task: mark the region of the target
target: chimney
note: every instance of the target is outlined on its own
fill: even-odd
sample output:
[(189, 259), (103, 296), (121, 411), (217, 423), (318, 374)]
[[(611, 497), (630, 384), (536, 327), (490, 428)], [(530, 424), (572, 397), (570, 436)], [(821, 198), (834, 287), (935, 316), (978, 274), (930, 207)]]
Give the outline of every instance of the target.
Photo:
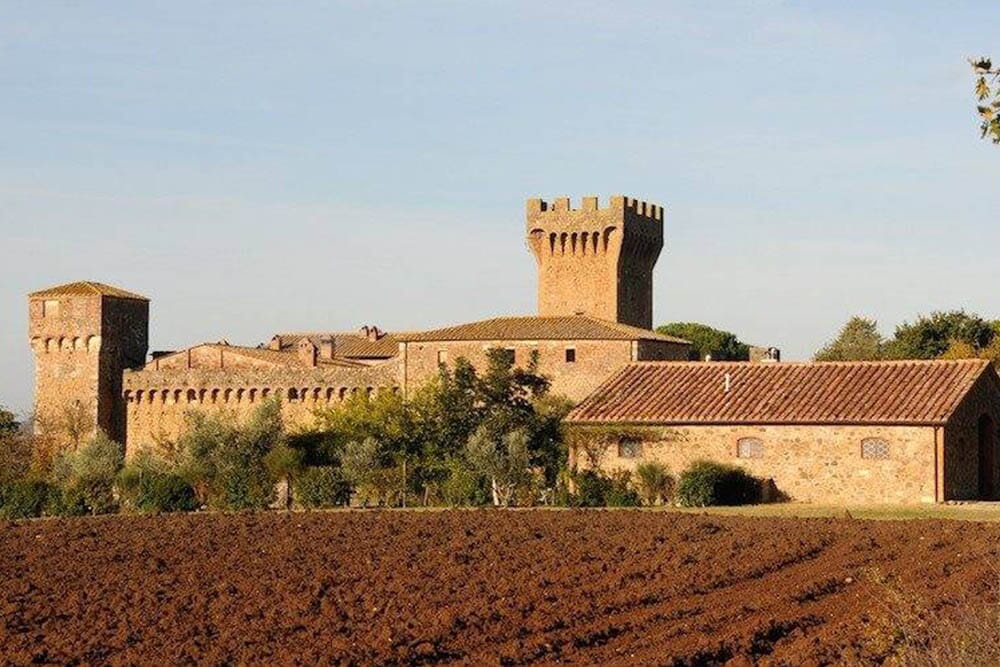
[(322, 337), (319, 342), (319, 358), (325, 360), (332, 360), (334, 357), (335, 345), (335, 341), (333, 337)]
[(373, 342), (378, 340), (385, 335), (377, 326), (371, 325), (366, 325), (361, 328), (361, 334), (368, 340)]
[(280, 351), (282, 339), (280, 335), (274, 335), (269, 343), (268, 348), (272, 350)]
[(299, 358), (306, 366), (313, 367), (317, 366), (317, 348), (307, 337), (303, 337), (297, 345), (297, 349), (296, 351)]

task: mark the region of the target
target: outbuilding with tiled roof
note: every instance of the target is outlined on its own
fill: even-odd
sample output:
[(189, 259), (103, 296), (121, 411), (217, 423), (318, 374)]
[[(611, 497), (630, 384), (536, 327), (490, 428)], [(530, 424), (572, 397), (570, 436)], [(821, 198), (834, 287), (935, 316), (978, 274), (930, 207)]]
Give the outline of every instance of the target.
[(814, 363), (633, 363), (614, 373), (569, 414), (566, 421), (577, 433), (573, 463), (630, 470), (643, 461), (655, 460), (667, 465), (675, 475), (697, 460), (706, 459), (740, 465), (756, 476), (773, 480), (778, 489), (796, 500), (836, 503), (907, 503), (996, 498), (1000, 489), (1000, 454), (996, 429), (1000, 421), (1000, 379), (993, 364), (983, 360)]

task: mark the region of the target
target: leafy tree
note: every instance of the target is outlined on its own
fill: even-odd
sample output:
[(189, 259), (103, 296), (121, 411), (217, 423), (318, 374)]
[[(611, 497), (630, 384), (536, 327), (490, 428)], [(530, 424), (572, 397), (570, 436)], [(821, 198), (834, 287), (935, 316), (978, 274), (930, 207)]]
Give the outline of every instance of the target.
[(119, 473), (116, 484), (123, 506), (127, 509), (142, 512), (162, 512), (191, 511), (197, 509), (198, 505), (193, 488), (182, 478), (170, 464), (147, 449), (143, 449), (136, 453)]
[(230, 415), (215, 415), (192, 411), (186, 415), (186, 427), (173, 456), (178, 473), (194, 490), (199, 501), (221, 509), (236, 510), (267, 507), (274, 499), (274, 484), (265, 462), (269, 452), (287, 444), (279, 399), (273, 398), (262, 403), (255, 411), (246, 425), (238, 426)]
[(979, 357), (979, 351), (968, 342), (960, 340), (950, 340), (947, 350), (938, 357), (944, 359), (958, 360), (965, 359), (974, 359)]
[(704, 360), (709, 354), (714, 361), (744, 361), (749, 359), (749, 346), (741, 342), (736, 335), (730, 332), (717, 329), (704, 324), (689, 322), (676, 322), (660, 326), (655, 330), (659, 333), (682, 338), (691, 341), (690, 356), (691, 360)]
[(5, 408), (4, 406), (0, 405), (0, 437), (17, 433), (21, 426), (14, 413)]
[(520, 429), (501, 433), (483, 423), (467, 443), (467, 459), (474, 470), (489, 479), (494, 505), (508, 507), (514, 502), (516, 492), (530, 483), (532, 479), (530, 468), (529, 435), (526, 430)]
[(0, 484), (23, 480), (31, 470), (35, 462), (34, 449), (34, 439), (17, 420), (16, 415), (0, 406)]
[(382, 453), (380, 444), (374, 437), (368, 437), (363, 440), (355, 440), (348, 443), (343, 450), (341, 457), (341, 468), (344, 479), (353, 488), (360, 498), (363, 505), (366, 505), (371, 495), (380, 496), (378, 485), (378, 473), (381, 466), (380, 460)]
[(111, 440), (101, 430), (92, 439), (80, 448), (73, 450), (65, 450), (55, 459), (51, 475), (52, 483), (62, 492), (58, 510), (62, 513), (75, 514), (98, 514), (112, 512), (118, 508), (114, 495), (115, 481), (123, 461), (122, 449), (119, 444)]
[(945, 312), (935, 312), (928, 316), (921, 316), (913, 323), (904, 322), (896, 328), (894, 337), (886, 346), (887, 357), (898, 359), (934, 359), (944, 354), (955, 340), (966, 343), (978, 351), (988, 347), (993, 341), (996, 334), (993, 324), (974, 314), (968, 314), (962, 310)]
[(338, 467), (330, 466), (314, 466), (305, 468), (293, 479), (294, 496), (297, 503), (307, 509), (330, 508), (345, 504), (349, 500), (350, 488)]
[(818, 361), (852, 361), (875, 360), (883, 358), (885, 342), (878, 330), (876, 321), (859, 316), (854, 316), (843, 326), (835, 339), (827, 344), (815, 354), (814, 359)]
[[(560, 422), (570, 407), (566, 400), (548, 394), (549, 381), (537, 373), (537, 354), (525, 368), (517, 367), (505, 350), (488, 350), (486, 366), (479, 373), (466, 359), (457, 359), (453, 367), (442, 365), (437, 378), (418, 390), (409, 401), (395, 394), (381, 393), (373, 397), (357, 396), (317, 414), (317, 437), (334, 444), (346, 478), (365, 502), (377, 496), (379, 502), (405, 501), (408, 494), (420, 495), (426, 505), (436, 498), (454, 502), (457, 497), (483, 500), (483, 475), (469, 462), (467, 442), (482, 428), (494, 442), (502, 442), (505, 435), (520, 430), (526, 434), (528, 459), (525, 469), (553, 485), (566, 457)], [(370, 439), (378, 445), (364, 444)]]
[(208, 504), (213, 495), (215, 482), (218, 476), (218, 450), (222, 447), (222, 443), (235, 440), (238, 436), (236, 424), (230, 415), (221, 414), (210, 414), (199, 411), (191, 411), (185, 414), (185, 426), (176, 445), (176, 451), (171, 458), (179, 473), (192, 487), (200, 504)]
[(995, 144), (1000, 144), (1000, 68), (994, 68), (991, 59), (987, 57), (982, 57), (978, 59), (969, 59), (976, 77), (975, 94), (978, 102), (977, 111), (981, 120), (980, 128), (981, 132), (981, 138), (988, 138)]
[(285, 489), (283, 493), (284, 497), (285, 508), (290, 509), (292, 502), (292, 488), (296, 478), (303, 470), (305, 456), (303, 452), (285, 443), (281, 443), (269, 451), (264, 458), (264, 464), (272, 483), (282, 483)]
[(217, 476), (214, 482), (217, 503), (220, 507), (231, 510), (266, 508), (274, 499), (274, 486), (264, 460), (272, 450), (284, 444), (284, 427), (281, 415), (280, 401), (275, 397), (262, 403), (254, 413), (246, 426), (237, 430), (237, 437), (220, 443), (214, 453)]

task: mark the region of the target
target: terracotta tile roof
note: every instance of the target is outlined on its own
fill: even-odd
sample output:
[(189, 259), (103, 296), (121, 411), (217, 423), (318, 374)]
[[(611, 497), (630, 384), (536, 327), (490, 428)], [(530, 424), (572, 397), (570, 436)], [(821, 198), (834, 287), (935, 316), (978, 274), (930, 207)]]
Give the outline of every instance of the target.
[(29, 297), (89, 296), (95, 295), (149, 301), (146, 297), (103, 283), (91, 281), (79, 281), (60, 285), (30, 293)]
[[(223, 350), (227, 353), (243, 356), (267, 362), (276, 366), (293, 367), (310, 367), (293, 351), (280, 351), (264, 348), (237, 346), (222, 342), (223, 343), (205, 343), (197, 345), (162, 356), (155, 360), (147, 363), (147, 366), (155, 366), (155, 361), (162, 361), (171, 357), (186, 353), (190, 350), (205, 348)], [(345, 359), (335, 359), (329, 360), (319, 359), (316, 367), (328, 367), (333, 366), (351, 368), (367, 367), (365, 365)]]
[(688, 344), (686, 340), (643, 329), (584, 315), (569, 316), (546, 316), (500, 317), (433, 330), (408, 334), (397, 334), (396, 338), (401, 341), (498, 340), (652, 340)]
[(324, 333), (320, 332), (305, 332), (301, 333), (284, 333), (276, 334), (280, 339), (281, 350), (292, 349), (303, 338), (308, 338), (314, 345), (318, 346), (322, 338), (334, 338), (334, 356), (352, 359), (386, 359), (395, 356), (398, 352), (398, 339), (392, 334), (384, 334), (377, 340), (372, 340), (363, 335), (355, 333), (333, 332)]
[[(992, 372), (989, 361), (981, 360), (947, 361), (853, 362), (807, 363), (640, 362), (630, 364), (607, 380), (568, 415), (567, 421), (579, 423), (616, 422), (666, 424), (944, 424), (965, 395), (984, 372)], [(724, 391), (728, 376), (729, 392)]]

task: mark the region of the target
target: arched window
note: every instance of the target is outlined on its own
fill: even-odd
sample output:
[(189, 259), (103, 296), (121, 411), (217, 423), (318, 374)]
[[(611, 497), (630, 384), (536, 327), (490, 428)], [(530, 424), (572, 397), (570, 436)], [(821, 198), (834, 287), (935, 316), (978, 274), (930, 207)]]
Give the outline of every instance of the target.
[(288, 398), (289, 402), (297, 402), (299, 399), (299, 393), (298, 389), (294, 388), (288, 388)]
[(195, 389), (189, 389), (187, 392), (187, 403), (193, 403), (197, 401), (198, 395)]

